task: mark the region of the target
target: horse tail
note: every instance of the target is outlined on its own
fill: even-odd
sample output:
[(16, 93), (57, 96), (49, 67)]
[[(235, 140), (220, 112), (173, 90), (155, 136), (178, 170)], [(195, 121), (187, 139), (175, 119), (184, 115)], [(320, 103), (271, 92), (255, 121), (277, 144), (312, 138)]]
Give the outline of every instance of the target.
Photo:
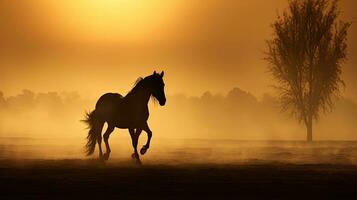
[(98, 137), (101, 133), (100, 120), (96, 110), (95, 110), (91, 112), (87, 112), (85, 115), (85, 119), (83, 120), (82, 121), (88, 125), (88, 129), (89, 129), (87, 137), (87, 142), (85, 146), (85, 151), (87, 156), (93, 154), (97, 140)]

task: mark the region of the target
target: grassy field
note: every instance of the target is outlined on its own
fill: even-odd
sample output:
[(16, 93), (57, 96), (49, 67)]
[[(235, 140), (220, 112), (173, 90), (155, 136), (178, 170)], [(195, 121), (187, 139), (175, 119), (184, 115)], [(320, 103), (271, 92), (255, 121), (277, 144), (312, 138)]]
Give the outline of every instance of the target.
[[(28, 144), (18, 142), (2, 141), (0, 148), (0, 199), (62, 199), (66, 198), (81, 199), (91, 199), (109, 197), (117, 199), (234, 199), (240, 197), (247, 199), (257, 198), (266, 199), (320, 199), (324, 198), (349, 199), (354, 196), (357, 188), (356, 142), (318, 142), (312, 145), (307, 145), (302, 142), (285, 142), (221, 141), (217, 142), (188, 140), (183, 142), (167, 145), (157, 143), (160, 149), (153, 148), (143, 158), (143, 166), (136, 165), (130, 158), (130, 148), (120, 152), (114, 150), (111, 159), (105, 163), (97, 160), (93, 157), (85, 158), (76, 145), (50, 145), (43, 141), (33, 141)], [(113, 149), (120, 149), (113, 145)]]

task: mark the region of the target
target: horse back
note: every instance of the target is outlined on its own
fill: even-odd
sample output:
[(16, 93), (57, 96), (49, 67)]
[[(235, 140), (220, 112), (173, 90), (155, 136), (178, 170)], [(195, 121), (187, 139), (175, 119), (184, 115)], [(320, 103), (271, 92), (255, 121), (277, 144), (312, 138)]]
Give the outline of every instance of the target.
[(97, 102), (96, 107), (96, 111), (100, 118), (104, 121), (113, 123), (116, 127), (121, 128), (134, 127), (144, 123), (148, 118), (149, 114), (147, 106), (143, 107), (139, 106), (136, 102), (128, 99), (117, 93), (107, 93), (102, 95)]
[(123, 97), (121, 94), (117, 93), (107, 93), (103, 95), (98, 99), (98, 100), (96, 104), (96, 110), (103, 110), (113, 109), (122, 101)]

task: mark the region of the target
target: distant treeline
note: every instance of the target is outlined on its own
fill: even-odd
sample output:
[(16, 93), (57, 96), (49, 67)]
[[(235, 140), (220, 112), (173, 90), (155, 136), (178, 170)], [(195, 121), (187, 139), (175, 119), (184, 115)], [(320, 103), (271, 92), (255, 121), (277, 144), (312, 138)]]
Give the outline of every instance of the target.
[[(150, 121), (155, 137), (169, 138), (173, 137), (182, 138), (206, 138), (239, 139), (305, 139), (305, 133), (304, 126), (298, 124), (286, 113), (281, 112), (278, 102), (272, 95), (265, 94), (260, 100), (250, 93), (235, 87), (226, 94), (213, 94), (207, 91), (201, 97), (189, 97), (185, 95), (175, 95), (169, 96), (165, 108), (150, 102)], [(0, 137), (84, 137), (86, 132), (84, 124), (80, 122), (85, 112), (94, 108), (96, 99), (84, 99), (76, 92), (61, 92), (36, 93), (29, 90), (23, 90), (20, 94), (13, 96), (7, 96), (0, 92)], [(357, 139), (357, 128), (355, 124), (357, 120), (357, 103), (343, 98), (337, 101), (334, 111), (323, 117), (316, 127), (316, 139), (342, 139), (346, 140)]]

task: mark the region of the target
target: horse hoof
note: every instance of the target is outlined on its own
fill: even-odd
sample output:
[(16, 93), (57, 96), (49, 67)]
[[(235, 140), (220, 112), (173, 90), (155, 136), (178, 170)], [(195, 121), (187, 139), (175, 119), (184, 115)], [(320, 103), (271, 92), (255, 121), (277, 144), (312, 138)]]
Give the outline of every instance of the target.
[(134, 160), (135, 164), (140, 165), (142, 165), (142, 163), (140, 159), (136, 159)]
[(141, 155), (144, 155), (147, 151), (147, 149), (144, 145), (140, 150)]
[(134, 153), (131, 155), (131, 156), (133, 160), (135, 163), (136, 164), (137, 164), (141, 165), (141, 161), (138, 155)]
[(109, 159), (109, 155), (110, 154), (107, 153), (103, 154), (103, 158), (104, 160), (108, 160)]

